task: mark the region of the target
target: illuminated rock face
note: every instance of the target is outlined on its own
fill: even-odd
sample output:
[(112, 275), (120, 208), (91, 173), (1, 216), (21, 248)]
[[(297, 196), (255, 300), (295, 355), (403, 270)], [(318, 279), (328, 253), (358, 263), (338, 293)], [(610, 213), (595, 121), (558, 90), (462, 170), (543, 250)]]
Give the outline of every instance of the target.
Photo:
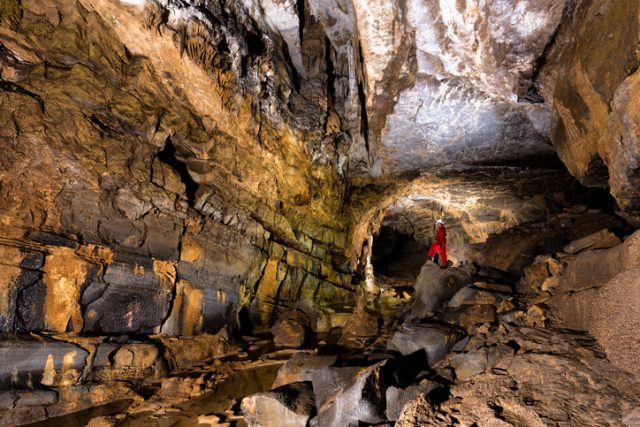
[[(253, 317), (256, 324), (268, 304), (298, 300), (302, 294), (337, 300), (348, 297), (351, 284), (344, 263), (335, 263), (334, 254), (346, 254), (346, 219), (335, 214), (342, 206), (345, 177), (338, 172), (338, 149), (345, 137), (328, 119), (341, 123), (331, 101), (324, 38), (310, 30), (306, 43), (318, 42), (312, 54), (300, 56), (306, 71), (296, 74), (282, 51), (282, 41), (252, 19), (240, 4), (211, 3), (204, 7), (163, 6), (155, 2), (87, 1), (5, 2), (2, 9), (1, 100), (0, 216), (2, 261), (1, 332), (40, 331), (110, 334), (164, 332), (174, 334), (214, 332), (229, 322), (238, 324), (239, 312), (248, 310), (255, 294), (262, 295)], [(261, 280), (268, 260), (278, 272), (271, 280)], [(256, 289), (263, 282), (270, 292)]]
[[(543, 220), (551, 207), (550, 196), (571, 183), (556, 157), (552, 143), (571, 173), (590, 186), (608, 183), (621, 208), (633, 215), (637, 210), (637, 40), (637, 5), (611, 1), (474, 1), (286, 0), (198, 1), (6, 0), (0, 18), (0, 150), (0, 250), (7, 255), (0, 265), (0, 328), (1, 332), (152, 333), (187, 335), (217, 331), (222, 325), (270, 324), (279, 310), (306, 298), (321, 303), (353, 299), (353, 277), (364, 241), (386, 220), (388, 224), (408, 213), (422, 225), (419, 238), (426, 244), (432, 218), (447, 216), (458, 249), (525, 222)], [(598, 44), (591, 27), (611, 29), (606, 43)], [(618, 16), (633, 30), (623, 34), (614, 32)], [(584, 55), (597, 51), (595, 66)], [(462, 248), (451, 259), (464, 260)]]
[[(377, 9), (363, 5), (363, 15), (358, 15), (363, 34), (363, 49), (369, 86), (369, 98), (376, 124), (375, 131), (384, 170), (391, 173), (454, 164), (501, 164), (526, 159), (551, 157), (547, 108), (531, 89), (536, 62), (551, 39), (562, 17), (565, 0), (507, 2), (503, 1), (459, 1), (455, 2), (414, 0), (399, 4), (386, 14), (381, 1)], [(386, 17), (379, 26), (377, 18), (381, 15)]]
[(639, 133), (638, 125), (639, 115), (637, 103), (629, 100), (637, 99), (639, 90), (638, 51), (640, 44), (640, 6), (635, 2), (596, 0), (579, 3), (559, 32), (550, 49), (539, 79), (545, 98), (552, 107), (552, 134), (554, 145), (571, 174), (587, 185), (609, 187), (622, 210), (637, 217), (640, 213), (638, 162), (640, 158), (638, 139)]

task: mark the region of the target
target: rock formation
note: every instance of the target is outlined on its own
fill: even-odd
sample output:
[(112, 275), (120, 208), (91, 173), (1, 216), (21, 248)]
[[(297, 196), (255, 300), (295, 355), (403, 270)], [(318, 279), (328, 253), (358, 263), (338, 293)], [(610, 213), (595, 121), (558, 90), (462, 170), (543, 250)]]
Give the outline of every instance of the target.
[[(640, 3), (620, 0), (406, 0), (0, 0), (0, 423), (25, 424), (47, 419), (96, 425), (181, 421), (213, 425), (243, 421), (256, 426), (284, 418), (292, 425), (344, 425), (363, 423), (499, 425), (633, 425), (639, 418), (633, 327), (640, 322), (637, 307), (637, 233), (640, 222), (640, 80)], [(448, 228), (449, 270), (441, 270), (425, 260), (435, 221), (442, 217)]]

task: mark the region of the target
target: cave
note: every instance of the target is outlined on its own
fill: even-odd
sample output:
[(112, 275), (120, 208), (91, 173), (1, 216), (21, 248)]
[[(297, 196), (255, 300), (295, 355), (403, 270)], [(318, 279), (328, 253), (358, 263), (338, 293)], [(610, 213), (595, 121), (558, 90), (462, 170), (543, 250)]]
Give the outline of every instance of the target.
[(394, 277), (411, 281), (416, 279), (422, 266), (426, 260), (427, 249), (423, 243), (419, 241), (411, 234), (405, 234), (391, 227), (383, 226), (380, 230), (378, 235), (374, 236), (374, 242), (372, 252), (372, 265), (377, 276), (385, 276)]
[[(640, 293), (640, 2), (621, 0), (387, 0), (0, 0), (0, 425), (15, 426), (437, 426), (640, 426), (640, 369), (637, 362)], [(427, 258), (441, 220), (446, 230), (447, 264)]]

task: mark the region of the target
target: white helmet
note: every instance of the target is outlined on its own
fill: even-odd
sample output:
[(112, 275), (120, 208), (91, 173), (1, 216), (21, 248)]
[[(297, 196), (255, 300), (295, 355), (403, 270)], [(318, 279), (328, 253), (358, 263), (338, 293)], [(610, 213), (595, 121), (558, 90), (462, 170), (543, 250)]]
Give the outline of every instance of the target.
[(438, 219), (435, 224), (437, 225), (439, 224), (444, 225), (444, 221), (442, 219)]

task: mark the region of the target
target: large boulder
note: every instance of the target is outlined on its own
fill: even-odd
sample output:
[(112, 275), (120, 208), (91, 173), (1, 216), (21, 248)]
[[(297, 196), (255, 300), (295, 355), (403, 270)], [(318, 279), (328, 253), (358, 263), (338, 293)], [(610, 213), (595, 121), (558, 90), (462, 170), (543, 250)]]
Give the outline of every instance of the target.
[(411, 316), (415, 318), (424, 318), (434, 311), (443, 302), (451, 298), (458, 290), (467, 285), (472, 283), (473, 279), (469, 276), (449, 269), (441, 269), (436, 265), (428, 261), (422, 268), (415, 285), (415, 293), (414, 302), (411, 311)]
[(364, 309), (358, 310), (357, 308), (353, 315), (349, 317), (343, 328), (343, 332), (338, 342), (339, 345), (358, 348), (364, 347), (367, 343), (373, 340), (378, 336), (379, 328), (378, 319), (374, 316), (368, 313)]
[(306, 334), (304, 326), (298, 322), (292, 319), (280, 319), (275, 323), (271, 329), (271, 331), (274, 337), (273, 340), (276, 346), (299, 348), (304, 344)]
[(310, 425), (314, 427), (359, 425), (360, 423), (375, 424), (386, 421), (384, 386), (381, 379), (386, 360), (361, 371), (356, 375), (352, 384), (341, 393), (336, 396), (334, 400), (319, 411), (318, 415), (311, 420)]
[(345, 389), (352, 385), (355, 378), (362, 368), (357, 366), (336, 367), (330, 366), (326, 366), (313, 372), (312, 377), (312, 381), (316, 402), (316, 406), (320, 411), (325, 403), (331, 401)]
[(297, 353), (280, 368), (272, 387), (276, 388), (283, 385), (297, 382), (312, 381), (314, 374), (323, 368), (331, 365), (336, 362), (338, 356), (332, 355), (321, 356), (305, 353)]
[(418, 351), (423, 350), (426, 355), (429, 365), (432, 365), (444, 357), (448, 351), (455, 343), (458, 337), (458, 333), (455, 329), (439, 324), (405, 324), (392, 336), (387, 345), (387, 349), (398, 351), (404, 355), (408, 355)]
[(389, 387), (405, 388), (412, 384), (420, 374), (429, 368), (424, 354), (415, 353), (411, 355), (385, 360), (358, 371), (352, 378), (349, 384), (342, 387), (342, 391), (329, 398), (318, 410), (318, 415), (311, 420), (310, 425), (314, 427), (359, 425), (363, 423), (375, 424), (387, 421), (386, 410), (386, 392)]
[(315, 405), (312, 387), (309, 383), (302, 382), (284, 385), (273, 390), (248, 396), (242, 400), (241, 407), (245, 421), (249, 427), (305, 427), (309, 419), (315, 412)]

